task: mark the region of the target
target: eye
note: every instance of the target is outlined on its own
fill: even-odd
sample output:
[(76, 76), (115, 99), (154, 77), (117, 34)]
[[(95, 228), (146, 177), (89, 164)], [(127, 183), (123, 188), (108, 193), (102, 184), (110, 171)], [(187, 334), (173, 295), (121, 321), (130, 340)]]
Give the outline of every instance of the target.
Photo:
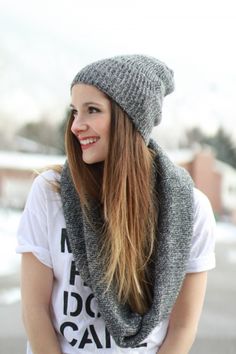
[(77, 112), (77, 110), (73, 109), (71, 109), (71, 114), (74, 118), (76, 116)]
[(91, 113), (97, 113), (101, 111), (97, 108), (93, 106), (89, 106), (88, 108), (88, 112)]

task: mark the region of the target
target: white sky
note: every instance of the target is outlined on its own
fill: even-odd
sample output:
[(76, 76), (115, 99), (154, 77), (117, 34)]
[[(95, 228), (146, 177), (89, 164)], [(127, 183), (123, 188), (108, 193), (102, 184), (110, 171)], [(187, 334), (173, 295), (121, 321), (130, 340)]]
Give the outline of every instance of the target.
[(236, 75), (236, 54), (235, 45), (236, 23), (236, 6), (234, 0), (215, 1), (211, 0), (175, 0), (151, 1), (120, 0), (116, 2), (105, 0), (94, 1), (64, 0), (17, 1), (9, 0), (4, 2), (0, 1), (0, 114), (15, 125), (33, 119), (38, 119), (41, 115), (49, 113), (52, 119), (61, 119), (70, 100), (69, 91), (70, 83), (79, 69), (94, 60), (119, 54), (140, 53), (155, 56), (165, 62), (175, 71), (176, 91), (165, 100), (161, 129), (180, 131), (186, 126), (198, 125), (209, 132), (215, 130), (221, 123), (236, 134), (234, 121), (236, 117), (235, 93)]

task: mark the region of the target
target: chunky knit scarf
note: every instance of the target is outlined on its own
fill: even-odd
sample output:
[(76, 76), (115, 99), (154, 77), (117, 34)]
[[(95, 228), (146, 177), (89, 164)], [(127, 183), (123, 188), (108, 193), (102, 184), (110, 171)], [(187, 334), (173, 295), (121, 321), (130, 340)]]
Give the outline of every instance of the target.
[(157, 246), (153, 255), (154, 264), (152, 273), (153, 291), (153, 302), (147, 313), (143, 315), (133, 313), (128, 305), (119, 304), (116, 294), (112, 287), (104, 294), (107, 286), (101, 281), (103, 265), (98, 256), (102, 238), (101, 231), (103, 223), (100, 213), (99, 206), (94, 203), (91, 207), (89, 222), (82, 211), (79, 198), (73, 184), (67, 162), (64, 166), (61, 178), (61, 194), (67, 231), (76, 265), (82, 278), (91, 288), (97, 300), (100, 312), (111, 335), (119, 347), (137, 347), (159, 323), (168, 317), (180, 290), (185, 274), (187, 261), (189, 256), (193, 226), (193, 182), (185, 170), (174, 165), (163, 151), (154, 141), (151, 139), (148, 146), (157, 153), (154, 161), (155, 185), (159, 199), (159, 210), (157, 238)]

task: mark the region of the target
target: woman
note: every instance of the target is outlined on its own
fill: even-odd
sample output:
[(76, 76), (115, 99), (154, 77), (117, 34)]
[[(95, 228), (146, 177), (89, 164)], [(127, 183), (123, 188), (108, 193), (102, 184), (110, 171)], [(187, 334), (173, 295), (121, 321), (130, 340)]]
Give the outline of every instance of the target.
[(160, 122), (163, 97), (174, 90), (173, 73), (162, 61), (142, 55), (127, 55), (101, 60), (87, 66), (76, 75), (71, 86), (71, 115), (67, 125), (66, 140), (67, 161), (63, 168), (45, 172), (35, 179), (18, 230), (18, 252), (22, 254), (22, 296), (23, 318), (29, 342), (27, 353), (40, 354), (113, 353), (185, 354), (189, 352), (195, 337), (204, 298), (208, 270), (214, 267), (214, 218), (209, 202), (205, 196), (195, 188), (187, 172), (173, 164), (158, 145), (150, 137), (152, 128)]

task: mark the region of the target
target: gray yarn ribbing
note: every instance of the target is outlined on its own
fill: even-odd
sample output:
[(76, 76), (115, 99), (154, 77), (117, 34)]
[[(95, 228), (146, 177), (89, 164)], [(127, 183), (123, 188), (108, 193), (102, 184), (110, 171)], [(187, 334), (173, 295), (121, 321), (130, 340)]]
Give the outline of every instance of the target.
[(95, 202), (90, 209), (89, 222), (83, 214), (78, 196), (73, 185), (68, 166), (64, 166), (61, 178), (61, 194), (68, 237), (76, 265), (82, 278), (91, 288), (98, 303), (99, 310), (111, 335), (119, 347), (134, 347), (140, 344), (159, 323), (168, 318), (181, 287), (186, 271), (186, 266), (189, 256), (193, 226), (193, 185), (190, 177), (185, 170), (175, 166), (168, 158), (159, 146), (151, 138), (149, 146), (156, 154), (154, 170), (155, 178), (155, 186), (160, 205), (158, 228), (156, 237), (157, 245), (153, 254), (153, 266), (151, 270), (153, 290), (153, 302), (148, 312), (142, 316), (131, 311), (128, 305), (123, 305), (119, 303), (115, 289), (111, 287), (106, 293), (106, 284), (102, 283), (103, 271), (103, 262), (99, 256), (103, 240), (101, 231), (103, 223), (100, 213), (99, 205)]
[(101, 90), (118, 103), (121, 108), (127, 113), (133, 122), (136, 128), (141, 134), (148, 145), (151, 132), (154, 126), (158, 125), (161, 121), (163, 97), (169, 94), (174, 90), (173, 71), (166, 66), (163, 62), (155, 58), (143, 55), (125, 55), (97, 61), (83, 68), (75, 77), (72, 83), (71, 87), (76, 84), (83, 83), (93, 85)]

